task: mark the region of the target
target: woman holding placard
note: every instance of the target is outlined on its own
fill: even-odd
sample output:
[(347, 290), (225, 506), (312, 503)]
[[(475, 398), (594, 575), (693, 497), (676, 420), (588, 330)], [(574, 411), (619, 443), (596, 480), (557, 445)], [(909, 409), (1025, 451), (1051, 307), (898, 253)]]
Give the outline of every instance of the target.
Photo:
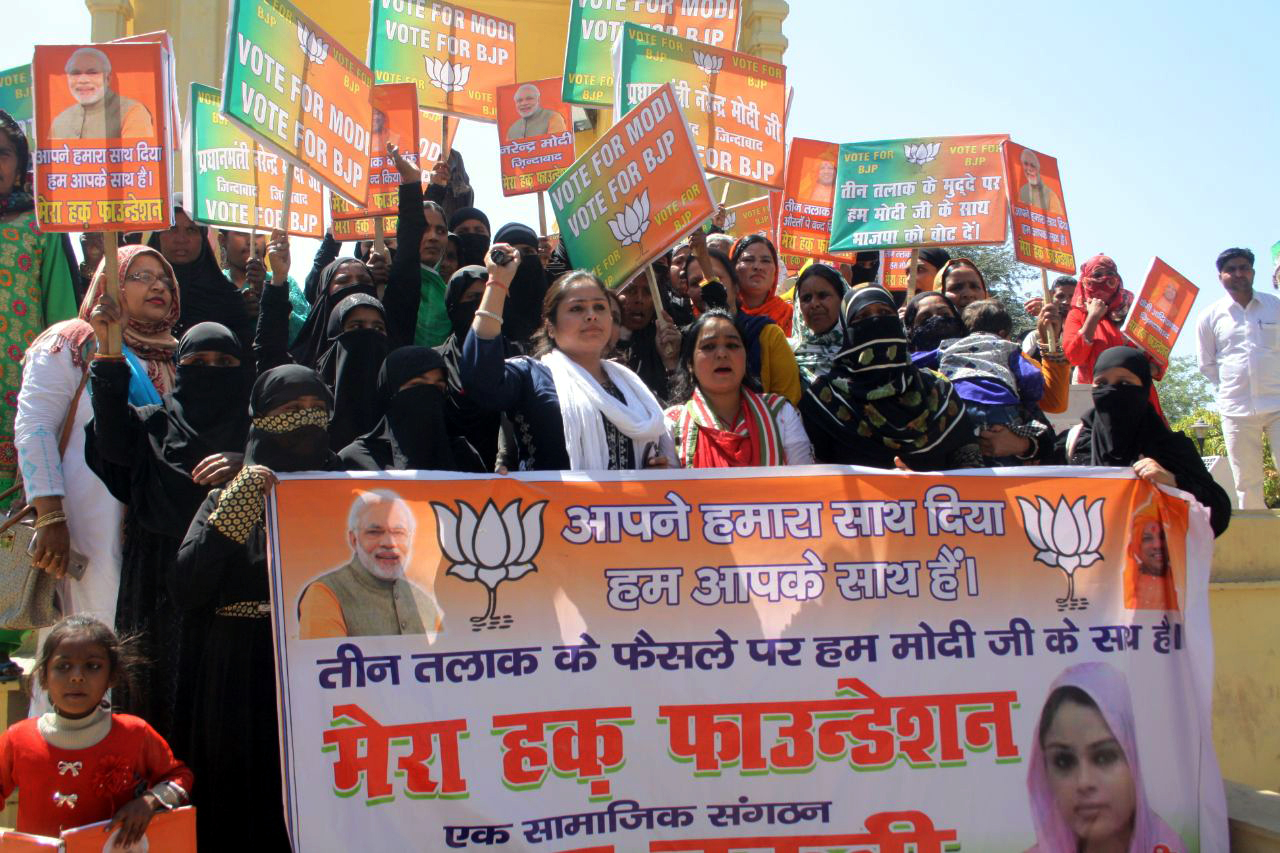
[(128, 364), (128, 401), (137, 406), (158, 404), (173, 387), (175, 376), (174, 354), (178, 343), (171, 334), (181, 311), (172, 268), (156, 250), (134, 245), (118, 249), (118, 287), (113, 299), (119, 307), (124, 345), (119, 352), (99, 351), (89, 317), (107, 287), (105, 260), (100, 264), (77, 318), (53, 325), (33, 342), (25, 357), (22, 389), (17, 398), (16, 447), (28, 499), (37, 510), (34, 565), (58, 577), (71, 574), (64, 614), (87, 613), (114, 625), (122, 559), (121, 534), (123, 508), (85, 461), (86, 425), (94, 415), (87, 386), (90, 359)]
[[(741, 304), (738, 280), (729, 257), (714, 249), (707, 248), (705, 235), (699, 228), (690, 237), (694, 251), (685, 259), (684, 272), (691, 293), (698, 292), (695, 302), (701, 312), (708, 291), (703, 291), (702, 286), (716, 284), (720, 285), (709, 289), (718, 296), (720, 288), (724, 290), (723, 303), (717, 300), (717, 307), (723, 307), (733, 315), (747, 349), (747, 372), (759, 380), (764, 391), (781, 395), (794, 405), (799, 402), (802, 390), (799, 368), (786, 336), (781, 327), (766, 317), (752, 315), (739, 310)], [(706, 258), (707, 270), (698, 255)]]

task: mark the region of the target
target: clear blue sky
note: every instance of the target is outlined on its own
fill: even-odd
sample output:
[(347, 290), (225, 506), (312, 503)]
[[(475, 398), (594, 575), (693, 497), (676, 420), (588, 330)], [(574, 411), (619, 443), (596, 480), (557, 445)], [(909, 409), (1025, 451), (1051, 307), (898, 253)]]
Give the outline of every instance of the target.
[[(797, 89), (788, 133), (840, 142), (920, 136), (1007, 132), (1019, 142), (1058, 157), (1078, 262), (1101, 250), (1115, 257), (1129, 287), (1137, 289), (1152, 257), (1157, 254), (1203, 288), (1191, 318), (1222, 293), (1212, 262), (1219, 250), (1235, 244), (1250, 247), (1258, 256), (1257, 288), (1270, 290), (1269, 246), (1280, 239), (1280, 55), (1280, 4), (1272, 0), (1232, 0), (1208, 5), (1179, 0), (1158, 4), (1087, 0), (1053, 3), (831, 0), (793, 0), (785, 27), (789, 83)], [(87, 41), (90, 21), (82, 0), (45, 0), (41, 3), (10, 3), (5, 15), (12, 36), (0, 44), (0, 69), (28, 62), (31, 44)], [(496, 170), (497, 135), (492, 126), (464, 123), (458, 138), (481, 203), (494, 221), (538, 222), (532, 197), (502, 200)], [(1175, 352), (1192, 353), (1192, 334), (1184, 334)]]

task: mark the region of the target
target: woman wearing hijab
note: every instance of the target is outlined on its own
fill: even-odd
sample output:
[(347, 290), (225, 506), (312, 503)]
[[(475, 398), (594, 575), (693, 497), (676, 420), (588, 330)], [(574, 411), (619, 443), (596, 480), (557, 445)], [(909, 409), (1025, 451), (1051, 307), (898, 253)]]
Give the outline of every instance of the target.
[(167, 230), (153, 233), (147, 245), (159, 251), (173, 268), (181, 296), (182, 314), (172, 332), (179, 337), (194, 325), (204, 322), (217, 322), (229, 328), (245, 346), (246, 352), (254, 330), (243, 296), (223, 273), (208, 239), (208, 228), (194, 223), (183, 208), (181, 195), (175, 194), (175, 224)]
[(1125, 851), (1129, 853), (1186, 853), (1187, 847), (1180, 836), (1157, 814), (1148, 801), (1143, 782), (1132, 702), (1125, 676), (1109, 664), (1096, 662), (1070, 666), (1051, 684), (1031, 748), (1027, 781), (1037, 842), (1027, 853), (1074, 853), (1092, 849)]
[[(69, 319), (76, 315), (75, 280), (70, 260), (72, 256), (66, 234), (42, 233), (36, 222), (33, 197), (24, 184), (30, 164), (28, 141), (20, 126), (6, 112), (0, 111), (0, 273), (6, 277), (5, 286), (0, 289), (0, 317), (4, 318), (0, 339), (8, 357), (0, 368), (0, 389), (8, 400), (18, 393), (22, 378), (22, 358), (30, 342), (49, 325)], [(14, 410), (10, 403), (0, 415), (0, 491), (8, 490), (17, 474), (16, 456), (13, 450)]]
[(1101, 354), (1112, 347), (1125, 346), (1128, 342), (1120, 329), (1133, 295), (1125, 290), (1115, 262), (1107, 256), (1100, 254), (1085, 262), (1065, 320), (1062, 337), (1063, 352), (1070, 363), (1078, 367), (1078, 382), (1092, 383), (1095, 363)]
[[(175, 371), (173, 359), (177, 344), (171, 333), (182, 308), (172, 269), (157, 250), (132, 244), (119, 249), (118, 288), (114, 298), (121, 310), (123, 347), (120, 353), (98, 353), (94, 328), (88, 321), (106, 286), (105, 261), (100, 265), (80, 310), (80, 317), (51, 326), (32, 343), (25, 357), (22, 389), (18, 396), (15, 442), (27, 496), (46, 523), (36, 531), (33, 564), (60, 577), (73, 559), (85, 566), (82, 579), (68, 578), (64, 614), (88, 613), (108, 624), (114, 624), (120, 577), (122, 506), (85, 462), (86, 425), (94, 414), (87, 385), (90, 360), (115, 361), (128, 369), (127, 397), (133, 406), (156, 405), (173, 389)], [(60, 453), (60, 430), (75, 406), (64, 452)]]
[(253, 827), (255, 849), (290, 851), (280, 797), (281, 782), (267, 564), (267, 541), (264, 523), (265, 495), (276, 472), (340, 470), (341, 462), (329, 449), (327, 426), (333, 398), (318, 373), (301, 365), (285, 365), (265, 372), (252, 387), (244, 467), (225, 489), (211, 490), (195, 515), (166, 580), (175, 605), (186, 611), (213, 611), (196, 675), (190, 765), (202, 780), (193, 795), (202, 817), (197, 830), (200, 849), (231, 850), (243, 845), (245, 827)]
[[(793, 352), (781, 327), (767, 317), (753, 315), (737, 310), (740, 303), (737, 278), (728, 257), (718, 250), (705, 248), (705, 237), (699, 229), (690, 236), (695, 250), (685, 259), (685, 275), (699, 312), (703, 309), (705, 295), (701, 287), (716, 281), (724, 290), (723, 303), (714, 306), (726, 308), (733, 316), (747, 350), (747, 373), (758, 379), (764, 391), (781, 395), (794, 405), (799, 402), (802, 388), (799, 369)], [(711, 270), (703, 270), (697, 254), (701, 251), (707, 256)]]
[(893, 469), (898, 461), (912, 470), (927, 471), (981, 466), (981, 456), (973, 427), (950, 382), (936, 373), (914, 367), (907, 351), (907, 340), (891, 294), (877, 287), (866, 287), (847, 294), (842, 305), (846, 346), (833, 360), (831, 368), (808, 388), (799, 406), (818, 461)]
[(486, 471), (480, 459), (464, 438), (451, 438), (446, 424), (446, 374), (444, 358), (435, 350), (422, 347), (403, 347), (388, 354), (377, 381), (377, 410), (383, 415), (372, 430), (356, 439), (339, 453), (345, 467), (351, 470), (440, 470), (482, 473)]
[[(232, 331), (216, 323), (201, 323), (188, 330), (177, 347), (176, 380), (159, 405), (134, 406), (129, 403), (130, 370), (127, 362), (95, 358), (90, 369), (93, 419), (86, 449), (86, 460), (116, 498), (126, 505), (123, 552), (115, 626), (121, 635), (138, 635), (147, 666), (131, 684), (118, 684), (113, 691), (113, 706), (147, 719), (181, 756), (188, 754), (192, 687), (190, 669), (198, 659), (199, 640), (205, 629), (202, 619), (184, 620), (164, 588), (164, 574), (173, 562), (190, 523), (212, 484), (224, 482), (238, 469), (248, 426), (247, 408), (250, 376), (241, 366), (242, 348)], [(104, 349), (109, 328), (119, 318), (118, 309), (101, 303), (91, 316), (100, 350)]]
[(991, 297), (983, 274), (972, 260), (962, 257), (947, 260), (934, 278), (934, 290), (948, 295), (959, 312), (973, 302)]
[(960, 312), (949, 296), (941, 292), (923, 291), (918, 293), (907, 303), (903, 317), (903, 323), (908, 336), (909, 348), (912, 353), (930, 352), (938, 349), (943, 341), (965, 337), (967, 333)]
[(641, 378), (659, 400), (670, 400), (670, 375), (678, 365), (680, 333), (668, 319), (661, 328), (671, 330), (660, 334), (655, 307), (646, 274), (641, 272), (622, 285), (615, 293), (619, 303), (619, 321), (616, 327), (619, 332), (618, 351), (620, 359)]
[(342, 299), (330, 316), (328, 326), (328, 347), (318, 360), (315, 368), (334, 395), (333, 415), (329, 428), (331, 448), (340, 450), (356, 438), (374, 427), (379, 418), (377, 385), (388, 350), (386, 313), (381, 303), (372, 296), (358, 293)]
[[(392, 348), (411, 344), (432, 347), (443, 345), (450, 332), (450, 324), (445, 310), (446, 282), (437, 269), (443, 258), (449, 242), (446, 211), (436, 202), (423, 199), (423, 184), (420, 170), (405, 159), (394, 145), (388, 145), (388, 151), (400, 174), (397, 235), (401, 251), (397, 252), (390, 269), (388, 283), (382, 298), (391, 322), (389, 333)], [(441, 162), (432, 175), (428, 196), (448, 178)]]
[(542, 310), (549, 283), (538, 252), (538, 238), (532, 228), (518, 223), (508, 223), (498, 230), (495, 236), (495, 242), (513, 246), (520, 251), (520, 260), (504, 308), (503, 334), (518, 346), (527, 347), (536, 333), (542, 326)]
[[(460, 366), (464, 344), (485, 290), (489, 272), (482, 266), (473, 265), (460, 268), (450, 280), (446, 296), (446, 305), (452, 331), (445, 343), (437, 349), (443, 359), (447, 381), (445, 411), (449, 434), (465, 439), (480, 457), (484, 472), (496, 471), (500, 433), (503, 423), (502, 413), (482, 408), (469, 398), (463, 389)], [(513, 358), (522, 354), (520, 349), (503, 337), (503, 358)]]
[(777, 295), (780, 268), (776, 249), (773, 244), (764, 234), (756, 233), (742, 238), (734, 245), (731, 256), (732, 265), (740, 287), (740, 301), (739, 310), (750, 315), (767, 317), (779, 326), (788, 337), (792, 332), (792, 307)]
[(1152, 381), (1150, 362), (1144, 353), (1134, 347), (1122, 346), (1108, 349), (1099, 356), (1094, 366), (1092, 396), (1095, 407), (1085, 414), (1080, 424), (1060, 436), (1053, 462), (1057, 464), (1132, 467), (1137, 475), (1154, 484), (1170, 486), (1188, 492), (1209, 509), (1215, 537), (1224, 532), (1230, 522), (1232, 501), (1208, 472), (1195, 445), (1185, 434), (1171, 430), (1150, 401)]
[(680, 467), (695, 468), (795, 465), (813, 463), (812, 451), (799, 414), (789, 402), (779, 395), (758, 393), (746, 372), (745, 346), (731, 315), (721, 309), (710, 309), (685, 332), (680, 358), (680, 404), (665, 411)]
[(795, 285), (792, 327), (789, 343), (795, 355), (802, 383), (806, 387), (828, 369), (834, 356), (843, 348), (843, 328), (841, 322), (841, 302), (849, 286), (836, 269), (826, 264), (815, 262), (802, 271)]
[(258, 333), (253, 342), (258, 374), (289, 361), (306, 366), (315, 366), (324, 352), (329, 348), (329, 323), (335, 307), (348, 297), (359, 294), (375, 298), (375, 289), (372, 274), (364, 263), (353, 258), (341, 258), (333, 261), (323, 269), (319, 277), (317, 294), (305, 323), (292, 345), (288, 347), (288, 297), (286, 289), (274, 283), (282, 278), (276, 270), (281, 267), (287, 272), (287, 260), (281, 257), (274, 241), (267, 254), (273, 270), (272, 280), (264, 286), (259, 312)]
[(601, 358), (612, 331), (612, 319), (603, 283), (587, 270), (565, 274), (547, 294), (543, 315), (545, 325), (533, 358), (525, 357), (504, 360), (505, 347), (501, 340), (505, 295), (516, 273), (520, 252), (504, 244), (495, 244), (513, 257), (499, 267), (490, 255), (486, 290), (463, 348), (460, 370), (464, 393), (483, 409), (506, 412), (513, 422), (520, 470), (628, 470), (674, 464), (674, 454), (660, 405), (638, 376), (624, 366)]

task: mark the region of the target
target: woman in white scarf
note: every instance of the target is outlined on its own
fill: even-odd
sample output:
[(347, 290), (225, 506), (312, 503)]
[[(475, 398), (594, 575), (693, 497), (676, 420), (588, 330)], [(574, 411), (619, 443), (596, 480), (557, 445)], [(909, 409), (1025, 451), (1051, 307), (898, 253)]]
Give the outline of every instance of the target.
[(506, 411), (513, 422), (520, 470), (613, 470), (674, 466), (675, 456), (660, 404), (636, 374), (624, 366), (602, 359), (609, 344), (613, 321), (603, 284), (589, 271), (575, 271), (564, 276), (548, 291), (543, 307), (543, 328), (537, 339), (540, 358), (521, 357), (504, 361), (500, 338), (507, 292), (519, 259), (517, 250), (500, 244), (493, 247), (515, 258), (500, 266), (487, 257), (489, 280), (458, 365), (465, 394), (484, 409)]

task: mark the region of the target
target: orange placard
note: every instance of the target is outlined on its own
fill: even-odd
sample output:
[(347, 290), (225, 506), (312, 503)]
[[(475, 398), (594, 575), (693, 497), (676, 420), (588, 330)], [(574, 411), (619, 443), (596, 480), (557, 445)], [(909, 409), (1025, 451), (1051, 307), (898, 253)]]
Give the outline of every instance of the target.
[(557, 77), (500, 87), (497, 91), (498, 103), (498, 126), (500, 137), (500, 164), (503, 194), (510, 196), (546, 190), (569, 166), (576, 155), (570, 107), (561, 100), (562, 79)]
[(369, 181), (370, 201), (366, 208), (357, 208), (335, 195), (331, 196), (331, 211), (335, 236), (350, 240), (350, 235), (339, 235), (338, 223), (380, 216), (384, 216), (384, 236), (393, 236), (397, 222), (399, 175), (393, 160), (385, 153), (388, 143), (398, 146), (406, 160), (419, 164), (416, 141), (420, 138), (419, 116), (416, 88), (410, 83), (375, 84)]
[(1005, 141), (1003, 148), (1007, 179), (1005, 183), (1013, 224), (1015, 256), (1020, 262), (1074, 275), (1076, 270), (1069, 225), (1064, 203), (1060, 175), (1056, 158), (1027, 148), (1011, 141)]
[(803, 138), (792, 138), (789, 148), (778, 227), (778, 250), (784, 267), (792, 274), (797, 274), (810, 259), (838, 263), (849, 263), (856, 257), (856, 253), (830, 253), (828, 248), (837, 169), (838, 144)]
[(36, 133), (35, 171), (36, 183), (36, 213), (41, 228), (47, 231), (110, 231), (167, 229), (172, 221), (170, 142), (167, 122), (168, 86), (163, 48), (157, 43), (71, 46), (36, 46), (33, 63)]
[(548, 191), (562, 240), (575, 267), (593, 270), (610, 287), (617, 287), (709, 217), (713, 210), (710, 192), (688, 129), (670, 84), (665, 84), (605, 132)]
[(1123, 330), (1125, 336), (1149, 355), (1161, 369), (1167, 368), (1171, 351), (1184, 325), (1198, 293), (1198, 287), (1167, 264), (1157, 257), (1153, 261), (1142, 289), (1134, 303)]
[[(424, 110), (419, 110), (419, 148), (420, 166), (427, 171), (441, 159), (444, 149), (441, 144), (441, 140), (445, 117), (441, 113)], [(459, 119), (451, 119), (448, 125), (448, 136), (445, 147), (452, 149), (459, 123)]]
[(158, 43), (164, 48), (167, 67), (169, 110), (168, 126), (169, 124), (173, 151), (177, 152), (181, 151), (181, 135), (183, 124), (180, 112), (180, 103), (178, 99), (176, 61), (171, 38), (167, 31), (161, 30), (115, 39), (112, 43), (122, 44), (131, 43)]
[(0, 853), (49, 853), (49, 851), (60, 851), (62, 847), (61, 839), (28, 834), (6, 829), (0, 829)]
[[(143, 840), (128, 849), (132, 851), (162, 851), (166, 853), (196, 853), (196, 808), (184, 807), (172, 811), (159, 813), (151, 819)], [(65, 831), (60, 835), (65, 845), (65, 853), (101, 853), (105, 850), (122, 849), (108, 845), (115, 836), (103, 832), (108, 823), (104, 821)]]
[(725, 232), (737, 238), (756, 233), (772, 234), (774, 229), (774, 219), (770, 196), (764, 196), (730, 206), (726, 209), (727, 217), (723, 227)]
[(890, 290), (900, 290), (904, 291), (909, 289), (909, 278), (912, 250), (885, 250), (880, 253), (880, 264), (879, 273), (882, 286)]

